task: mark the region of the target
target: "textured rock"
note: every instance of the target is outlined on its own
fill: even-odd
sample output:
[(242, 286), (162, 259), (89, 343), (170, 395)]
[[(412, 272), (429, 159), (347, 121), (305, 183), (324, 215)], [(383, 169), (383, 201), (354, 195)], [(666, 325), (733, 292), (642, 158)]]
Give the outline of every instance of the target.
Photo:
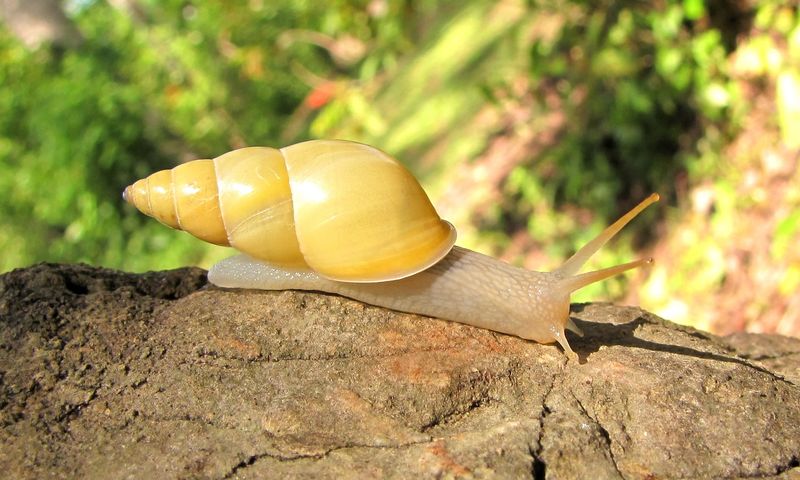
[(439, 478), (795, 478), (800, 475), (800, 339), (745, 334), (721, 338), (671, 324), (639, 309), (596, 304), (573, 305), (573, 319), (588, 335), (570, 340), (582, 364), (568, 363), (558, 347), (543, 345), (463, 325), (384, 310), (339, 297), (317, 293), (228, 291), (206, 286), (202, 269), (134, 275), (83, 266), (40, 265), (0, 275), (0, 469), (11, 478), (65, 477), (70, 478)]

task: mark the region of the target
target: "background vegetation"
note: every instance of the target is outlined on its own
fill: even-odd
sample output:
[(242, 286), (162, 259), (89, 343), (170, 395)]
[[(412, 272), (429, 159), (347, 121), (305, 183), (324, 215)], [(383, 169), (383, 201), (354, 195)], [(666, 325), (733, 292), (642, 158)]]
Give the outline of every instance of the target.
[(311, 138), (345, 138), (375, 145), (402, 160), (421, 179), (441, 214), (459, 227), (460, 243), (535, 269), (551, 269), (625, 210), (654, 190), (664, 199), (592, 262), (597, 268), (648, 254), (657, 258), (653, 269), (582, 291), (577, 300), (608, 299), (635, 302), (668, 318), (722, 333), (742, 329), (800, 335), (800, 173), (800, 16), (795, 2), (762, 0), (662, 0), (657, 2), (556, 0), (444, 1), (424, 0), (298, 1), (136, 0), (30, 1), (54, 15), (45, 19), (58, 28), (37, 37), (31, 20), (3, 6), (4, 25), (0, 31), (0, 272), (40, 261), (85, 262), (136, 271), (195, 264), (205, 266), (230, 253), (155, 223), (121, 202), (120, 191), (135, 179), (193, 158), (209, 158), (245, 145), (284, 145)]

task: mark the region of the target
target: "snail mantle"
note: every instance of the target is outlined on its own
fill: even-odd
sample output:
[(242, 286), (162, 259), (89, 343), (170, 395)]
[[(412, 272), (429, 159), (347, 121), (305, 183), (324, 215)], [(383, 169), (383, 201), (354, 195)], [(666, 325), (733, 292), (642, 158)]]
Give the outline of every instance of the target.
[(41, 265), (0, 274), (0, 369), (3, 387), (0, 391), (0, 467), (11, 478), (380, 478), (400, 475), (417, 478), (739, 478), (795, 478), (800, 472), (800, 340), (763, 334), (717, 337), (677, 326), (637, 308), (599, 304), (571, 305), (571, 318), (587, 335), (569, 338), (581, 362), (568, 361), (558, 348), (466, 325), (391, 311), (334, 295), (309, 292), (225, 290), (207, 285), (204, 270), (186, 269), (137, 275), (79, 265)]

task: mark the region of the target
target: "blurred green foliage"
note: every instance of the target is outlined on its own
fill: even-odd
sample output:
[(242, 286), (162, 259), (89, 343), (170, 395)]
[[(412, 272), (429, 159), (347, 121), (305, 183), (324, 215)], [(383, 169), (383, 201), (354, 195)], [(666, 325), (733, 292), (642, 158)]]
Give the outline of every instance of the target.
[[(686, 231), (670, 276), (656, 270), (646, 291), (657, 305), (666, 305), (689, 289), (709, 294), (726, 282), (725, 247), (716, 235), (733, 235), (737, 213), (757, 201), (741, 195), (736, 172), (756, 161), (753, 155), (727, 159), (731, 145), (745, 126), (759, 94), (743, 90), (742, 78), (775, 94), (776, 116), (765, 121), (788, 149), (800, 148), (800, 15), (789, 1), (724, 2), (716, 0), (614, 1), (546, 0), (530, 1), (338, 0), (331, 2), (246, 0), (84, 1), (69, 2), (68, 16), (85, 38), (79, 48), (27, 48), (6, 30), (0, 29), (0, 207), (0, 272), (39, 261), (86, 262), (137, 271), (197, 264), (204, 266), (228, 253), (146, 219), (120, 200), (124, 186), (152, 172), (195, 158), (209, 158), (245, 145), (278, 146), (318, 137), (346, 138), (375, 145), (404, 161), (420, 178), (444, 215), (459, 226), (461, 242), (520, 263), (532, 256), (542, 269), (554, 266), (595, 235), (615, 217), (654, 190), (677, 209), (650, 212), (626, 230), (615, 248), (602, 250), (594, 264), (604, 266), (629, 260), (639, 246), (651, 243), (656, 219)], [(800, 235), (796, 196), (786, 200), (790, 212), (775, 222), (768, 249), (771, 262), (788, 264), (779, 280), (781, 295), (792, 296), (800, 283), (800, 265), (786, 259)], [(715, 201), (707, 229), (693, 229), (688, 194), (709, 184)], [(578, 299), (622, 296), (622, 282), (605, 282), (584, 291)]]

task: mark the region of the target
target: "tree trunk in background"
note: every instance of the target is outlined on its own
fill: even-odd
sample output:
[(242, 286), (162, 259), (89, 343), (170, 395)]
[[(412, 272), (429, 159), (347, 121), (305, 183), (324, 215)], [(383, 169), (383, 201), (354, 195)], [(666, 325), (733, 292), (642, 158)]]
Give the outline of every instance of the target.
[(79, 31), (63, 11), (60, 1), (56, 0), (0, 0), (0, 15), (11, 31), (17, 37), (30, 49), (35, 49), (45, 42), (62, 47), (76, 47), (82, 43), (83, 39)]

